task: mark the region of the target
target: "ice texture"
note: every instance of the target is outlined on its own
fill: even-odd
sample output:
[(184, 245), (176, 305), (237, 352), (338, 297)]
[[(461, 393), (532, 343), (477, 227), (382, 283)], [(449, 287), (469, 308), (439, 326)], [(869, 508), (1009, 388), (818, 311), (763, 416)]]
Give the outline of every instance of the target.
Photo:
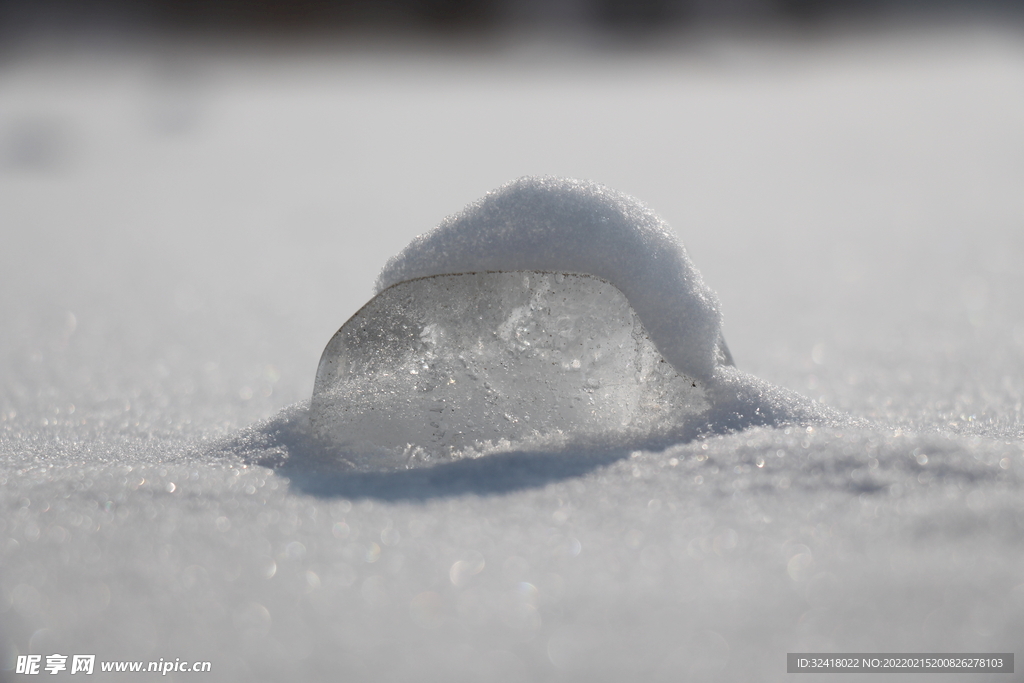
[(387, 263), (377, 279), (376, 292), (405, 280), (434, 275), (481, 271), (563, 271), (594, 275), (608, 281), (624, 293), (658, 349), (681, 374), (708, 380), (724, 357), (719, 345), (721, 319), (718, 299), (693, 266), (684, 247), (666, 223), (637, 199), (590, 181), (549, 177), (524, 177), (500, 187), (416, 239)]
[(589, 275), (519, 271), (432, 276), (399, 283), (379, 294), (342, 327), (327, 346), (320, 363), (311, 406), (311, 421), (318, 439), (361, 469), (386, 469), (454, 459), (500, 450), (622, 442), (642, 442), (686, 432), (707, 408), (703, 387), (680, 373), (662, 357), (623, 294), (611, 284)]

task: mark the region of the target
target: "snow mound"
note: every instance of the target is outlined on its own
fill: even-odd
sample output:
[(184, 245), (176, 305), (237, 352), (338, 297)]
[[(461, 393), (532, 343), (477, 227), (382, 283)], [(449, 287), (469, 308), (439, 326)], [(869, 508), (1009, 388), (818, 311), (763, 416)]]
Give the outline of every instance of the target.
[(434, 275), (492, 271), (544, 271), (589, 274), (610, 282), (624, 294), (662, 355), (683, 375), (709, 381), (724, 356), (724, 344), (720, 350), (720, 316), (718, 300), (692, 264), (683, 245), (663, 220), (635, 198), (589, 181), (543, 177), (523, 177), (497, 189), (416, 239), (386, 264), (377, 281), (376, 293), (402, 281)]
[(657, 350), (625, 296), (611, 284), (589, 275), (520, 271), (433, 276), (396, 284), (373, 299), (340, 329), (325, 349), (317, 374), (310, 417), (315, 437), (361, 469), (400, 468), (500, 451), (564, 449), (568, 445), (620, 443), (680, 438), (708, 408), (703, 384), (678, 372)]

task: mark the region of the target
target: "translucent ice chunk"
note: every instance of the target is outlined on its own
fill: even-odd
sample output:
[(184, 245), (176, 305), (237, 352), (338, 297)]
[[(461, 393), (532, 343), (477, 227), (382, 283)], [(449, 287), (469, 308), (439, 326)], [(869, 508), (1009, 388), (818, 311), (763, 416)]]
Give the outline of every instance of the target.
[(494, 451), (559, 448), (569, 443), (614, 443), (672, 433), (708, 409), (703, 383), (679, 373), (658, 351), (622, 291), (605, 281), (589, 275), (519, 271), (440, 275), (396, 283), (371, 300), (336, 333), (324, 351), (317, 374), (310, 415), (315, 438), (361, 469), (391, 469), (475, 456)]

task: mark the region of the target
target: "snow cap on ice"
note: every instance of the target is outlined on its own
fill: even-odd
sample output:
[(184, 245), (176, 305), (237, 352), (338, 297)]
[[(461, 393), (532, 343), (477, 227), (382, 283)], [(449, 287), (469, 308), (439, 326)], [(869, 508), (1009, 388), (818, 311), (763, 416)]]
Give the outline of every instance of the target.
[(588, 274), (607, 280), (624, 293), (660, 352), (681, 374), (710, 381), (716, 368), (721, 316), (717, 298), (691, 262), (682, 243), (663, 220), (637, 199), (590, 181), (549, 177), (522, 177), (495, 190), (417, 238), (384, 266), (377, 280), (375, 294), (401, 281), (436, 275), (486, 271), (534, 270)]

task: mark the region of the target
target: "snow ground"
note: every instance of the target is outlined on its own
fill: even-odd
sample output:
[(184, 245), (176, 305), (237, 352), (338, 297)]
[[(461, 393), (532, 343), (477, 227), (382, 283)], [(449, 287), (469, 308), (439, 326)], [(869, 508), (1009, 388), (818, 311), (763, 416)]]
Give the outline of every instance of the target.
[[(0, 66), (0, 485), (0, 677), (27, 680), (11, 671), (16, 653), (95, 653), (100, 660), (210, 660), (209, 680), (764, 680), (784, 680), (786, 651), (1013, 652), (1024, 635), (1024, 426), (1024, 125), (1024, 41), (1012, 30), (948, 30), (792, 41), (701, 40), (648, 51), (566, 50), (517, 44), (487, 51), (279, 51), (156, 45), (127, 52), (66, 47), (9, 52)], [(557, 459), (524, 452), (397, 474), (323, 475), (286, 454), (302, 437), (301, 407), (276, 418), (281, 409), (309, 399), (320, 352), (337, 328), (369, 298), (378, 269), (416, 235), (508, 179), (535, 173), (590, 178), (642, 199), (673, 226), (723, 307), (725, 336), (740, 368), (871, 422), (860, 428), (754, 429), (649, 452), (568, 453)]]

